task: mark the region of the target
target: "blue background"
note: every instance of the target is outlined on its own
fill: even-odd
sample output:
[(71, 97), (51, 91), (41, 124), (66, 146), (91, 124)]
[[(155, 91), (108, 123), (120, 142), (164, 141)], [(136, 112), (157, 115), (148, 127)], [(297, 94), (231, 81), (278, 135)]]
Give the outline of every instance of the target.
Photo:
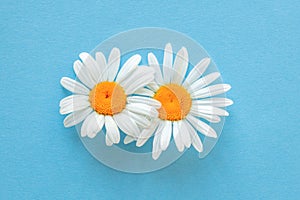
[[(263, 1), (182, 1), (174, 3), (170, 1), (152, 1), (147, 3), (138, 1), (81, 1), (1, 1), (0, 5), (0, 52), (0, 81), (1, 104), (0, 108), (1, 124), (0, 141), (0, 199), (79, 199), (114, 198), (118, 197), (143, 199), (174, 198), (182, 199), (186, 197), (201, 199), (295, 199), (300, 196), (300, 158), (299, 104), (300, 58), (300, 1), (283, 0)], [(217, 64), (225, 82), (230, 83), (233, 88), (227, 95), (236, 102), (228, 111), (232, 114), (227, 120), (219, 142), (209, 156), (202, 160), (198, 159), (194, 150), (187, 151), (179, 160), (167, 168), (153, 173), (138, 175), (118, 172), (104, 166), (94, 159), (84, 148), (74, 129), (65, 129), (62, 124), (63, 118), (58, 112), (58, 101), (67, 94), (58, 83), (62, 76), (74, 77), (71, 65), (81, 51), (91, 51), (97, 44), (114, 34), (130, 29), (151, 26), (170, 28), (186, 34), (202, 44)]]

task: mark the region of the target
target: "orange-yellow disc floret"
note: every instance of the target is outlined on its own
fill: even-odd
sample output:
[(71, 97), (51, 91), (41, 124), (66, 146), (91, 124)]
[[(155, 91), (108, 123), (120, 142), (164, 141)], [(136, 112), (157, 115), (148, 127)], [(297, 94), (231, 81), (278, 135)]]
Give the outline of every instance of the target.
[(192, 100), (190, 95), (187, 91), (186, 89), (179, 85), (175, 84), (167, 84), (160, 87), (155, 94), (153, 98), (161, 102), (162, 106), (161, 107), (158, 111), (159, 111), (159, 117), (164, 120), (177, 121), (182, 119), (186, 117), (186, 116), (190, 111), (192, 103)]
[(125, 108), (126, 104), (126, 95), (123, 88), (117, 83), (115, 82), (110, 82), (106, 81), (104, 82), (98, 83), (91, 91), (89, 95), (89, 100), (91, 104), (91, 107), (98, 113), (104, 115), (113, 115), (119, 113)]

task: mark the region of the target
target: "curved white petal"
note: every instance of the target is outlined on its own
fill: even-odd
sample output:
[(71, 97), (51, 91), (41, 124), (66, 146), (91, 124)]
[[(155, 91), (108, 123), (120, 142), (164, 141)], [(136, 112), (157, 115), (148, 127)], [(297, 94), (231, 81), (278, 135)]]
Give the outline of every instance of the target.
[(192, 143), (193, 146), (198, 152), (202, 152), (203, 150), (203, 145), (200, 139), (200, 138), (197, 133), (195, 129), (186, 121), (186, 128), (187, 128), (190, 135), (190, 136)]
[(68, 104), (73, 104), (74, 101), (88, 101), (89, 97), (85, 95), (70, 95), (66, 97), (61, 100), (59, 104), (60, 107), (70, 105)]
[(140, 103), (129, 103), (128, 105), (127, 103), (126, 109), (132, 112), (142, 115), (151, 117), (155, 118), (158, 117), (158, 112), (154, 107), (150, 106)]
[(128, 135), (126, 135), (124, 139), (124, 144), (128, 144), (135, 141), (135, 138)]
[(172, 133), (172, 122), (167, 120), (163, 123), (165, 123), (165, 125), (162, 131), (160, 142), (161, 149), (164, 151), (166, 150), (169, 145)]
[(74, 112), (65, 117), (64, 122), (63, 122), (65, 127), (70, 127), (80, 123), (81, 122), (92, 112), (92, 108), (89, 107), (78, 111), (76, 111)]
[(95, 83), (97, 83), (100, 77), (100, 75), (97, 62), (94, 59), (91, 55), (85, 52), (83, 52), (79, 54), (79, 56), (83, 63), (90, 73), (91, 77)]
[(154, 96), (154, 92), (146, 88), (141, 88), (137, 90), (134, 92), (134, 94), (139, 95), (151, 97)]
[(154, 80), (154, 72), (152, 68), (148, 67), (138, 67), (131, 75), (127, 77), (127, 79), (119, 83), (124, 88), (125, 92), (127, 95), (132, 94), (137, 90), (145, 86)]
[(170, 82), (182, 85), (181, 84), (185, 76), (188, 66), (188, 53), (186, 48), (184, 47), (182, 47), (178, 52), (175, 58), (174, 64), (173, 67), (175, 71), (174, 71), (172, 80)]
[(206, 136), (210, 137), (217, 138), (217, 135), (214, 129), (207, 124), (191, 115), (187, 115), (186, 119), (192, 124), (194, 128), (195, 128), (200, 132)]
[(153, 91), (157, 91), (159, 89), (159, 85), (155, 82), (149, 82), (151, 83), (147, 84), (147, 87)]
[(80, 94), (89, 95), (90, 90), (80, 83), (74, 80), (67, 77), (63, 77), (60, 82), (63, 87), (71, 92), (75, 93), (76, 94)]
[(231, 88), (232, 87), (228, 84), (218, 84), (210, 86), (209, 86), (199, 90), (192, 93), (191, 92), (191, 96), (193, 99), (204, 98), (209, 97), (224, 93), (230, 90)]
[(153, 68), (155, 72), (155, 79), (158, 84), (162, 85), (164, 83), (162, 74), (161, 69), (156, 57), (153, 53), (149, 53), (148, 56), (148, 60), (149, 66)]
[(183, 152), (184, 148), (183, 139), (182, 141), (181, 136), (179, 132), (179, 126), (177, 121), (176, 121), (174, 122), (173, 123), (173, 136), (175, 144), (179, 152)]
[(147, 97), (135, 96), (129, 96), (131, 97), (127, 97), (127, 102), (130, 103), (141, 103), (151, 106), (156, 107), (154, 108), (159, 109), (161, 107), (161, 103), (158, 101), (152, 98)]
[(207, 56), (207, 58), (202, 59), (190, 72), (186, 78), (183, 84), (184, 87), (186, 87), (191, 84), (195, 81), (201, 77), (201, 76), (205, 71), (209, 65), (211, 60)]
[(208, 86), (210, 84), (218, 78), (220, 77), (220, 73), (219, 72), (215, 72), (210, 74), (205, 76), (206, 77), (201, 78), (193, 83), (191, 85), (188, 89), (190, 92), (197, 91), (204, 87)]
[(124, 79), (126, 79), (128, 75), (134, 71), (137, 67), (141, 60), (141, 56), (138, 54), (137, 54), (133, 56), (128, 59), (124, 64), (120, 70), (118, 75), (116, 79), (116, 83), (117, 82), (121, 83)]
[(106, 134), (111, 142), (115, 143), (119, 143), (120, 139), (120, 133), (117, 125), (112, 117), (108, 115), (106, 115), (105, 118), (105, 122)]
[(151, 125), (151, 121), (150, 121), (149, 117), (138, 114), (131, 112), (126, 109), (124, 109), (123, 112), (127, 114), (132, 120), (134, 120), (137, 125), (143, 128), (147, 128)]
[(155, 160), (157, 160), (160, 155), (162, 151), (160, 147), (160, 139), (161, 135), (159, 134), (155, 134), (154, 137), (153, 141), (152, 154), (152, 158)]
[(190, 137), (189, 130), (187, 127), (186, 123), (189, 123), (185, 120), (181, 120), (180, 122), (179, 120), (179, 130), (181, 137), (182, 140), (185, 147), (189, 148), (192, 142)]
[(80, 62), (82, 61), (76, 60), (73, 65), (73, 69), (76, 75), (81, 82), (91, 89), (95, 86), (96, 82), (95, 83), (91, 77), (90, 73), (89, 73), (87, 68)]
[(213, 115), (224, 116), (229, 116), (229, 114), (226, 110), (216, 107), (205, 105), (192, 105), (191, 110), (194, 113), (199, 113), (199, 112), (201, 113)]
[(60, 110), (60, 114), (62, 114), (62, 115), (77, 111), (81, 110), (90, 106), (90, 102), (88, 100), (84, 99), (77, 98), (79, 99), (73, 99), (73, 101), (72, 102), (68, 104), (63, 104), (65, 105), (61, 106)]
[(83, 137), (87, 136), (91, 138), (94, 138), (97, 134), (98, 132), (102, 130), (104, 123), (104, 116), (98, 114), (94, 111), (86, 118), (81, 127), (81, 136)]
[(112, 146), (113, 144), (113, 143), (108, 134), (106, 134), (105, 139), (107, 147), (108, 146)]
[(128, 135), (132, 136), (133, 137), (137, 137), (140, 131), (137, 125), (134, 120), (131, 119), (126, 113), (122, 112), (114, 115), (113, 114), (113, 119), (114, 119), (117, 125), (122, 131)]
[(199, 112), (196, 110), (191, 110), (189, 114), (193, 115), (194, 116), (202, 118), (212, 123), (217, 123), (221, 121), (221, 118), (219, 116), (215, 115), (206, 114)]
[(170, 43), (169, 43), (167, 44), (166, 44), (164, 52), (163, 65), (163, 72), (164, 82), (166, 83), (170, 83), (172, 75), (170, 72), (173, 72), (170, 69), (172, 68), (173, 60), (173, 54), (172, 47)]
[(101, 79), (100, 77), (99, 81), (107, 80), (108, 73), (104, 71), (108, 70), (107, 68), (106, 59), (103, 53), (101, 52), (96, 52), (95, 56), (96, 60), (97, 63), (99, 67), (100, 75)]
[(159, 123), (159, 121), (157, 120), (151, 125), (152, 126), (146, 129), (143, 129), (137, 140), (136, 145), (136, 146), (140, 147), (145, 144), (148, 140), (153, 134), (158, 127)]
[(233, 104), (233, 101), (231, 99), (225, 98), (206, 98), (208, 99), (194, 100), (193, 99), (192, 104), (195, 105), (209, 105), (217, 107), (224, 107), (229, 106)]
[(110, 55), (109, 55), (107, 67), (108, 67), (108, 81), (114, 81), (115, 78), (118, 72), (118, 71), (120, 64), (120, 50), (117, 48), (113, 48), (111, 51)]

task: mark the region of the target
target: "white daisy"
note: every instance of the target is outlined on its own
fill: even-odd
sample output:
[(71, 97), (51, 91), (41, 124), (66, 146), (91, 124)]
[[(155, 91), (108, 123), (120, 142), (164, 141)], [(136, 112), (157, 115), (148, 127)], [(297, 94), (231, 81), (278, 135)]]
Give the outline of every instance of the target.
[(167, 44), (164, 51), (162, 71), (156, 57), (153, 53), (148, 53), (148, 63), (155, 71), (155, 81), (149, 84), (147, 93), (162, 104), (160, 109), (158, 118), (151, 127), (143, 130), (138, 139), (136, 145), (141, 146), (154, 134), (152, 154), (153, 159), (157, 159), (160, 155), (162, 151), (166, 150), (169, 144), (172, 134), (178, 150), (181, 152), (192, 145), (199, 152), (203, 152), (203, 145), (197, 133), (197, 130), (208, 137), (217, 138), (215, 130), (206, 123), (199, 118), (201, 118), (213, 123), (217, 123), (221, 121), (220, 116), (229, 116), (228, 112), (222, 108), (230, 105), (233, 103), (230, 99), (212, 96), (224, 93), (230, 90), (231, 86), (227, 84), (221, 84), (209, 85), (221, 76), (218, 72), (211, 73), (201, 78), (210, 63), (210, 58), (205, 58), (198, 63), (189, 73), (184, 80), (188, 66), (188, 52), (184, 46), (178, 51), (173, 64), (173, 54), (171, 44)]
[(81, 53), (79, 56), (82, 61), (76, 60), (73, 65), (74, 71), (81, 83), (67, 77), (63, 77), (60, 82), (63, 87), (73, 93), (75, 93), (65, 98), (60, 101), (60, 114), (69, 114), (64, 120), (64, 127), (71, 127), (83, 121), (80, 132), (82, 137), (88, 136), (93, 139), (104, 126), (106, 130), (106, 144), (109, 146), (120, 141), (120, 129), (127, 134), (124, 143), (129, 142), (138, 136), (140, 132), (139, 127), (148, 127), (151, 123), (150, 119), (158, 116), (157, 108), (161, 107), (160, 103), (152, 99), (133, 95), (135, 93), (142, 93), (144, 86), (154, 80), (154, 71), (151, 67), (138, 66), (141, 60), (141, 55), (134, 55), (127, 60), (120, 69), (120, 50), (117, 48), (113, 48), (110, 54), (107, 63), (104, 54), (98, 51), (94, 58), (87, 53)]

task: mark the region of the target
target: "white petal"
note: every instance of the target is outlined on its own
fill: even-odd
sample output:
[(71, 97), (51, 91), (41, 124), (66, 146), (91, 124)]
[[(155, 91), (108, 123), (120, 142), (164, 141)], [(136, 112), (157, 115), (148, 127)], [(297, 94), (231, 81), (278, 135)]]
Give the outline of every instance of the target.
[(157, 91), (159, 88), (158, 84), (155, 82), (151, 82), (146, 86), (149, 88), (153, 91)]
[(153, 135), (154, 131), (158, 128), (159, 122), (158, 120), (153, 123), (155, 124), (150, 125), (152, 126), (146, 129), (143, 129), (137, 140), (136, 146), (140, 147), (146, 143), (144, 142), (147, 142), (149, 138)]
[(154, 108), (159, 109), (161, 107), (161, 103), (158, 101), (152, 98), (147, 97), (135, 96), (129, 96), (131, 97), (127, 97), (128, 104), (129, 103), (141, 103), (151, 106), (156, 107)]
[(79, 56), (83, 63), (90, 73), (91, 77), (96, 84), (99, 80), (100, 76), (100, 74), (98, 70), (98, 66), (96, 62), (93, 57), (89, 54), (85, 52), (83, 52), (79, 54)]
[(129, 103), (128, 105), (127, 103), (126, 109), (132, 112), (146, 116), (153, 117), (155, 118), (158, 117), (158, 112), (154, 107), (139, 103)]
[(126, 109), (124, 109), (123, 112), (127, 114), (131, 119), (135, 121), (136, 124), (143, 128), (147, 128), (151, 125), (151, 121), (150, 121), (149, 117), (140, 115), (129, 111)]
[(165, 122), (164, 130), (163, 128), (161, 136), (160, 145), (162, 150), (165, 151), (169, 145), (172, 133), (172, 122), (167, 120)]
[(104, 71), (108, 70), (107, 68), (106, 59), (103, 53), (102, 52), (98, 52), (96, 54), (95, 53), (96, 61), (99, 67), (100, 75), (101, 79), (100, 77), (99, 81), (107, 80), (108, 73)]
[(91, 77), (90, 73), (89, 73), (87, 68), (80, 62), (82, 61), (76, 60), (73, 65), (73, 69), (76, 75), (81, 82), (91, 89), (95, 86), (96, 82), (95, 83)]
[(198, 113), (200, 112), (206, 114), (222, 116), (229, 116), (229, 114), (226, 110), (216, 107), (205, 105), (192, 105), (191, 110), (194, 113)]
[(189, 123), (185, 120), (181, 120), (183, 121), (179, 121), (179, 130), (181, 137), (182, 140), (184, 145), (188, 148), (189, 148), (192, 142), (190, 137), (189, 130), (187, 127), (186, 123)]
[(158, 84), (162, 85), (164, 83), (162, 74), (161, 69), (156, 57), (153, 53), (149, 53), (148, 56), (148, 60), (149, 66), (153, 68), (155, 72), (155, 80), (156, 80)]
[(112, 140), (109, 138), (108, 134), (106, 134), (105, 139), (107, 147), (108, 146), (112, 146), (113, 144)]
[(176, 146), (179, 152), (183, 152), (184, 148), (183, 140), (182, 142), (181, 136), (179, 132), (178, 122), (174, 121), (176, 122), (173, 122), (173, 136), (175, 143)]
[(153, 143), (152, 154), (152, 158), (155, 160), (157, 160), (160, 155), (162, 151), (160, 147), (160, 134), (155, 134), (154, 137)]
[(185, 76), (188, 66), (188, 53), (186, 48), (184, 47), (182, 47), (178, 52), (175, 58), (174, 65), (174, 67), (173, 65), (175, 71), (173, 75), (172, 83), (176, 83), (181, 85), (182, 82)]
[(209, 105), (217, 107), (224, 107), (229, 106), (233, 104), (233, 101), (227, 98), (207, 98), (209, 99), (194, 100), (192, 103), (195, 105)]
[(190, 136), (192, 143), (193, 147), (199, 152), (202, 152), (203, 150), (203, 145), (195, 129), (186, 121), (186, 126), (190, 135)]
[(70, 105), (68, 104), (73, 104), (74, 101), (84, 100), (88, 101), (89, 97), (85, 95), (70, 95), (66, 97), (61, 100), (59, 104), (60, 107)]
[(125, 79), (126, 79), (128, 75), (132, 73), (137, 67), (141, 60), (141, 56), (137, 54), (133, 56), (128, 59), (124, 64), (120, 70), (118, 75), (116, 79), (116, 82), (121, 82)]
[(224, 93), (230, 90), (231, 88), (232, 87), (228, 84), (217, 84), (215, 85), (211, 85), (213, 86), (206, 87), (195, 92), (191, 93), (191, 97), (194, 99), (203, 98), (209, 97)]
[(190, 92), (197, 91), (202, 88), (207, 86), (217, 79), (218, 78), (220, 77), (220, 73), (219, 72), (215, 72), (213, 73), (212, 73), (196, 81), (192, 84), (191, 85), (188, 89)]
[(131, 75), (127, 77), (126, 82), (125, 80), (119, 83), (124, 89), (126, 94), (128, 95), (133, 93), (140, 88), (142, 88), (154, 80), (154, 72), (152, 68), (148, 67), (138, 67)]
[(191, 84), (195, 81), (201, 77), (201, 76), (206, 70), (209, 65), (211, 60), (209, 59), (211, 58), (205, 58), (201, 60), (190, 72), (185, 80), (183, 84), (184, 87), (186, 87)]
[(170, 43), (169, 43), (167, 44), (166, 44), (164, 52), (163, 66), (163, 70), (164, 82), (166, 83), (170, 83), (172, 75), (170, 72), (173, 72), (170, 69), (172, 68), (173, 60), (173, 54), (172, 47)]
[(97, 134), (98, 132), (102, 130), (104, 123), (104, 116), (102, 115), (97, 114), (96, 112), (92, 112), (85, 120), (82, 125), (81, 130), (81, 135), (82, 137), (87, 136), (91, 138), (94, 138)]
[(128, 144), (136, 140), (135, 139), (135, 138), (132, 137), (128, 135), (126, 135), (124, 139), (124, 144)]
[(133, 93), (137, 95), (147, 96), (151, 97), (154, 96), (154, 92), (146, 88), (141, 88), (137, 90)]
[[(120, 139), (120, 135), (118, 127), (114, 120), (111, 116), (107, 115), (105, 117), (105, 122), (106, 134), (111, 142), (114, 143), (119, 143)], [(109, 145), (108, 143), (107, 145)]]
[(123, 112), (113, 115), (113, 119), (114, 119), (117, 125), (125, 134), (135, 137), (137, 137), (140, 131), (137, 125), (134, 120), (131, 119), (128, 115)]
[(120, 64), (120, 50), (117, 48), (113, 48), (111, 51), (111, 52), (108, 59), (108, 66), (107, 64), (108, 70), (108, 81), (114, 81), (115, 78), (117, 74)]
[(63, 87), (71, 92), (75, 93), (76, 94), (81, 94), (88, 95), (90, 91), (89, 90), (89, 89), (85, 87), (85, 86), (78, 82), (74, 80), (67, 77), (63, 77), (60, 82)]
[(81, 122), (92, 112), (92, 110), (89, 106), (88, 108), (83, 109), (72, 113), (67, 116), (64, 120), (64, 126), (66, 127), (70, 127), (80, 123)]
[(84, 99), (85, 100), (81, 99), (73, 99), (73, 101), (71, 103), (63, 105), (64, 106), (61, 106), (60, 110), (60, 114), (62, 114), (62, 115), (77, 111), (81, 110), (90, 106), (90, 102), (88, 100)]
[(219, 116), (215, 115), (206, 114), (199, 112), (196, 110), (191, 110), (190, 113), (191, 115), (202, 118), (212, 123), (217, 123), (221, 121), (221, 118)]
[(195, 128), (200, 132), (206, 136), (210, 137), (217, 138), (217, 135), (214, 129), (199, 119), (198, 119), (191, 115), (187, 115), (186, 119), (192, 124), (194, 128)]

